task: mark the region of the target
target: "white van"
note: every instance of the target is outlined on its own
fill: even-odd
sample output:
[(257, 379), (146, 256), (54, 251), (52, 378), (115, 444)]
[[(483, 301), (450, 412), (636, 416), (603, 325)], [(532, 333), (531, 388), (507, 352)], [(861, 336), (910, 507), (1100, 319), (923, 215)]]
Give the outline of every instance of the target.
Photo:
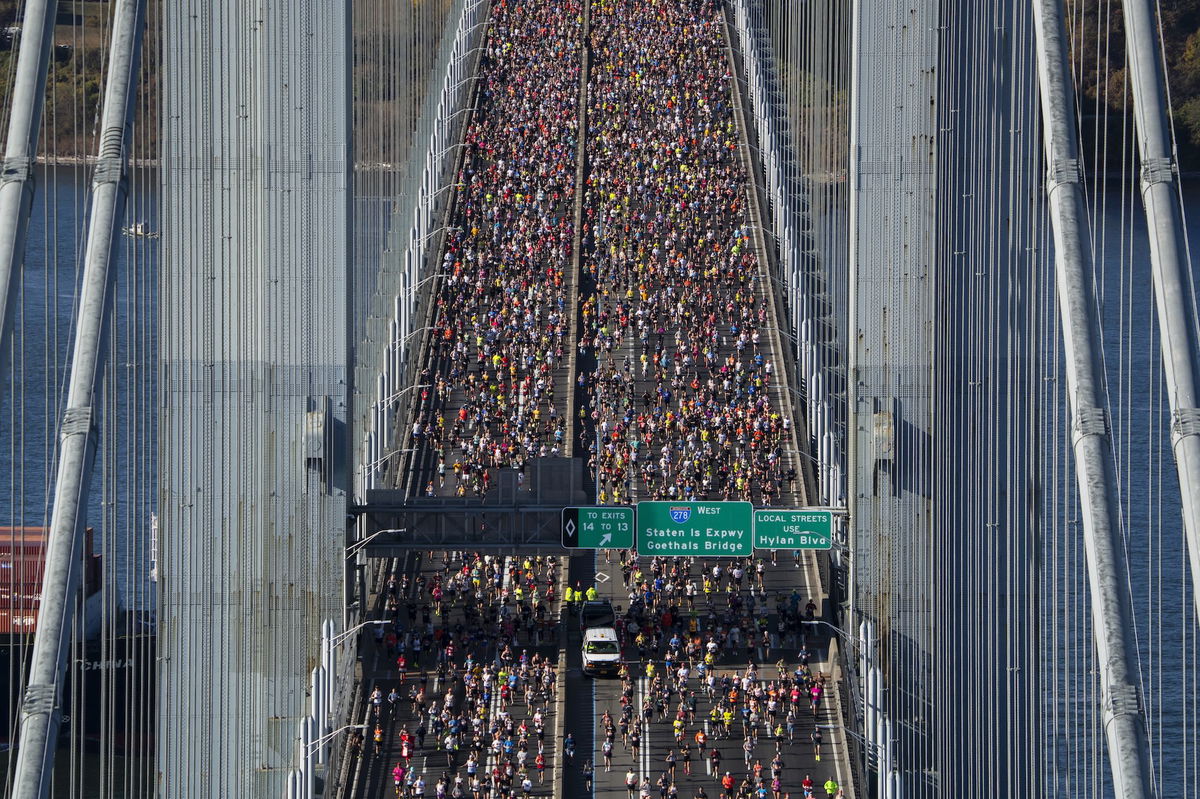
[(619, 671), (621, 660), (621, 653), (616, 631), (610, 627), (599, 627), (589, 629), (584, 632), (582, 647), (582, 669), (584, 674), (589, 676), (616, 675)]

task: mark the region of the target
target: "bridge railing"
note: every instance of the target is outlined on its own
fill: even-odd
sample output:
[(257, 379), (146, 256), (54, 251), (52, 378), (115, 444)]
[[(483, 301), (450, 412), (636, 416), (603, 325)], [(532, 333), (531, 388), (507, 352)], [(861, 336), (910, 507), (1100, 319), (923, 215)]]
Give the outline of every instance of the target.
[[(397, 451), (396, 429), (412, 399), (413, 365), (425, 346), (426, 317), (430, 309), (443, 230), (439, 227), (454, 194), (450, 188), (462, 148), (456, 146), (467, 123), (474, 90), (474, 78), (489, 7), (489, 0), (455, 0), (447, 15), (439, 51), (430, 72), (423, 111), (412, 139), (405, 176), (395, 199), (373, 292), (365, 310), (366, 322), (354, 352), (353, 441), (355, 503), (363, 503), (368, 492), (384, 484)], [(347, 728), (354, 703), (355, 640), (347, 640), (345, 656), (326, 665), (327, 700), (316, 730), (309, 730), (311, 741), (330, 731)], [(341, 628), (349, 630), (362, 623), (370, 579), (360, 552), (354, 566), (358, 578), (348, 577), (347, 611)], [(308, 759), (302, 751), (298, 756), (297, 788), (303, 796), (313, 782), (299, 776)], [(329, 754), (328, 775), (340, 774), (342, 748), (335, 746)], [(361, 518), (355, 532), (360, 542), (366, 535)]]
[(765, 13), (759, 0), (733, 0), (731, 21), (738, 40), (744, 100), (754, 125), (745, 132), (756, 145), (758, 179), (765, 195), (762, 207), (774, 251), (768, 259), (776, 289), (775, 294), (785, 307), (783, 315), (789, 323), (791, 361), (789, 369), (797, 378), (812, 451), (816, 454), (815, 499), (824, 505), (837, 506), (845, 502), (843, 376), (837, 359), (836, 332), (832, 304), (827, 293), (829, 257), (810, 234), (809, 187), (801, 180), (794, 137), (788, 126), (785, 94), (780, 87), (775, 55), (765, 25)]
[(423, 321), (433, 289), (431, 280), (441, 239), (439, 226), (452, 195), (451, 186), (461, 133), (467, 121), (476, 65), (489, 5), (488, 0), (455, 0), (431, 79), (438, 88), (427, 93), (426, 105), (414, 138), (404, 185), (395, 201), (397, 210), (367, 314), (366, 333), (358, 345), (355, 380), (356, 462), (356, 493), (360, 498), (366, 490), (377, 487), (387, 472), (396, 449), (397, 415), (404, 406), (405, 392), (412, 380), (414, 356), (424, 348)]

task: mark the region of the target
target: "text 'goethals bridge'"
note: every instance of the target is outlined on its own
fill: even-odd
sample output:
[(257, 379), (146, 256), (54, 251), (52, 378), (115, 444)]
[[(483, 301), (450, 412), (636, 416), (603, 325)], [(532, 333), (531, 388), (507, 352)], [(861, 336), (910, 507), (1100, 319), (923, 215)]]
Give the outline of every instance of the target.
[[(111, 25), (94, 9), (27, 0), (14, 55), (0, 211), (0, 359), (12, 469), (11, 530), (46, 529), (35, 554), (14, 537), (12, 608), (38, 621), (6, 645), (12, 685), (6, 794), (49, 796), (59, 745), (74, 746), (72, 772), (56, 791), (175, 797), (447, 795), (727, 796), (1027, 796), (1032, 792), (1130, 796), (1183, 795), (1200, 781), (1193, 748), (1200, 716), (1189, 693), (1200, 555), (1200, 437), (1195, 306), (1156, 12), (1146, 0), (1124, 0), (1120, 78), (1135, 108), (1131, 125), (1103, 109), (1089, 66), (1108, 27), (1086, 2), (1003, 0), (987, 4), (757, 0), (378, 0), (270, 5), (113, 2)], [(97, 119), (87, 207), (57, 223), (84, 247), (64, 345), (28, 343), (56, 301), (57, 228), (36, 211), (37, 169), (44, 105), (66, 93), (60, 71), (92, 84), (61, 32), (94, 26), (109, 46), (103, 103), (73, 115)], [(86, 663), (155, 663), (156, 685), (115, 700), (118, 679), (83, 678)], [(152, 650), (110, 659), (116, 643), (150, 638)], [(37, 385), (50, 423), (24, 423)], [(124, 589), (155, 613), (115, 613)], [(130, 177), (130, 160), (158, 160), (154, 179)], [(155, 557), (153, 588), (136, 565)], [(125, 208), (155, 217), (153, 234)], [(157, 302), (156, 327), (136, 321)], [(26, 506), (48, 510), (27, 529)]]

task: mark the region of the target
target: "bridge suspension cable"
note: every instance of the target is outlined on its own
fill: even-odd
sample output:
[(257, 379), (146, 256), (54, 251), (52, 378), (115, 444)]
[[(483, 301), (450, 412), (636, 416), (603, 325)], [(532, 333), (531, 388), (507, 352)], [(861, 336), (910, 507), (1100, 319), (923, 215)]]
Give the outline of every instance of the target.
[(9, 340), (17, 310), (19, 273), (24, 260), (27, 230), (34, 192), (33, 168), (40, 128), (58, 4), (55, 0), (28, 0), (25, 9), (15, 81), (10, 100), (9, 124), (0, 184), (0, 379), (8, 373)]
[(104, 377), (116, 275), (115, 262), (126, 207), (128, 142), (131, 137), (143, 26), (144, 0), (118, 0), (116, 5), (98, 159), (94, 170), (92, 200), (83, 272), (83, 290), (77, 311), (75, 341), (66, 409), (60, 429), (60, 450), (30, 675), (22, 702), (14, 798), (39, 799), (50, 794), (60, 721), (67, 660), (74, 632), (73, 618), (84, 558), (84, 525), (96, 448), (96, 397)]
[(1090, 279), (1094, 271), (1086, 226), (1087, 216), (1076, 133), (1073, 87), (1070, 83), (1060, 0), (1035, 0), (1033, 6), (1047, 175), (1046, 190), (1054, 236), (1057, 301), (1065, 347), (1064, 357), (1072, 422), (1071, 435), (1088, 566), (1105, 731), (1114, 784), (1121, 797), (1150, 797), (1151, 761), (1142, 706), (1125, 543), (1121, 534), (1120, 497), (1110, 436), (1108, 401), (1098, 310)]
[[(1154, 12), (1146, 0), (1125, 0), (1122, 4), (1126, 32), (1129, 75), (1141, 168), (1140, 185), (1150, 245), (1149, 250), (1159, 322), (1167, 398), (1171, 408), (1171, 436), (1183, 508), (1183, 527), (1187, 539), (1193, 586), (1200, 584), (1200, 358), (1194, 285), (1191, 278), (1183, 227), (1182, 200), (1175, 185), (1178, 168), (1167, 118), (1169, 108)], [(1200, 592), (1194, 592), (1195, 612), (1200, 620)]]

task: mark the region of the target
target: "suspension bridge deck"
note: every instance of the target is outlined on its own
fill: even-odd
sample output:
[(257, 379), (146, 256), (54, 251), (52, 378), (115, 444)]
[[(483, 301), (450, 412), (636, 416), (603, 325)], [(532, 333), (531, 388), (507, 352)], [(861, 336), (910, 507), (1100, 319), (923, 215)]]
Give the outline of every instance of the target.
[[(755, 190), (724, 15), (718, 4), (699, 1), (644, 7), (630, 17), (609, 4), (503, 5), (493, 7), (472, 111), (437, 267), (427, 346), (414, 379), (410, 412), (398, 421), (397, 446), (405, 455), (389, 489), (373, 492), (365, 508), (375, 528), (406, 528), (367, 545), (369, 554), (395, 556), (449, 546), (486, 551), (552, 551), (558, 542), (557, 510), (568, 503), (628, 504), (647, 499), (746, 500), (762, 505), (806, 505), (805, 429), (779, 359), (794, 357), (782, 347)], [(828, 599), (811, 552), (764, 563), (764, 579), (753, 590), (699, 592), (714, 562), (686, 562), (667, 603), (680, 609), (655, 646), (624, 642), (638, 705), (652, 698), (672, 631), (721, 646), (712, 668), (721, 676), (687, 724), (693, 775), (679, 763), (673, 775), (677, 794), (722, 789), (708, 759), (715, 748), (739, 781), (761, 760), (764, 791), (776, 787), (800, 796), (804, 778), (849, 784), (851, 773), (837, 685), (842, 677), (818, 628), (797, 623), (809, 600), (820, 619)], [(581, 761), (590, 757), (597, 767), (594, 795), (620, 795), (627, 765), (642, 779), (657, 780), (672, 742), (668, 723), (647, 722), (638, 761), (622, 745), (606, 773), (596, 726), (600, 711), (621, 706), (619, 683), (589, 683), (579, 671), (579, 634), (567, 614), (564, 651), (550, 651), (567, 679), (550, 715), (565, 718), (580, 750), (554, 793), (582, 791)], [(752, 707), (760, 733), (742, 762), (743, 719), (722, 739), (704, 716), (729, 693), (720, 682), (758, 662), (757, 685), (782, 697), (769, 725), (766, 695)], [(570, 580), (590, 584), (622, 611), (636, 590), (615, 564), (582, 554), (569, 559)], [(353, 795), (376, 795), (397, 759), (396, 721), (389, 722), (378, 754), (369, 738)], [(806, 692), (789, 718), (789, 689), (802, 652), (831, 688), (812, 714)], [(392, 655), (366, 646), (360, 696), (390, 689), (397, 681)], [(700, 729), (714, 737), (702, 753), (691, 738)], [(813, 750), (812, 731), (824, 733), (823, 762)], [(397, 629), (421, 629), (415, 618), (396, 618)], [(413, 617), (430, 599), (416, 596), (406, 614)], [(736, 626), (755, 638), (751, 645), (728, 634)], [(439, 756), (421, 749), (425, 772)], [(680, 97), (679, 74), (688, 74), (690, 89)], [(635, 556), (633, 570), (660, 567)], [(697, 594), (683, 610), (685, 583)], [(447, 619), (433, 618), (429, 628), (451, 627)], [(639, 38), (654, 31), (654, 48)]]

